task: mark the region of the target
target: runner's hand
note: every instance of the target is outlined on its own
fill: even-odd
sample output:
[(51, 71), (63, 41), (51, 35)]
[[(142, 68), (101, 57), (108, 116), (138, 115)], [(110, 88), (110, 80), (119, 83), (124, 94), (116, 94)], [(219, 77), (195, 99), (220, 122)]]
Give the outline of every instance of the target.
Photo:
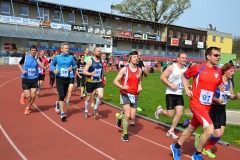
[(225, 92), (225, 85), (224, 84), (220, 84), (218, 87), (219, 90), (223, 92), (224, 90)]
[(185, 92), (186, 96), (191, 97), (193, 96), (193, 92), (189, 89), (185, 90)]
[(70, 71), (73, 71), (72, 67), (70, 67), (69, 66), (68, 71), (72, 72)]
[(53, 70), (54, 74), (58, 74), (58, 70), (54, 70), (54, 72)]
[(26, 74), (27, 72), (28, 71), (22, 70), (21, 69), (22, 74)]

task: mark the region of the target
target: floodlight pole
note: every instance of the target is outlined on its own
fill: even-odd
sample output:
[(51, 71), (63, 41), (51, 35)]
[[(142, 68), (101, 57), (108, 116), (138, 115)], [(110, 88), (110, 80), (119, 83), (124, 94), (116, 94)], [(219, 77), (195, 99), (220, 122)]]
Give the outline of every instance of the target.
[[(13, 1), (11, 0), (11, 5), (14, 18), (15, 17), (15, 13), (13, 3)], [(15, 27), (16, 25), (16, 32), (18, 29), (18, 27), (16, 23)]]

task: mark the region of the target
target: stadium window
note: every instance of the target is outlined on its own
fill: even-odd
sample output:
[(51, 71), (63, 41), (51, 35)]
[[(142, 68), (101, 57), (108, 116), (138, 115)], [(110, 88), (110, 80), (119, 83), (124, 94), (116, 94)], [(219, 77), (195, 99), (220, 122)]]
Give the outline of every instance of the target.
[(137, 45), (135, 42), (132, 42), (132, 49), (136, 49)]
[(198, 35), (196, 35), (196, 42), (199, 42), (200, 38), (200, 36)]
[(138, 43), (138, 49), (143, 49), (143, 43)]
[(168, 33), (168, 38), (173, 38), (173, 30), (169, 30)]
[(223, 43), (224, 43), (224, 37), (221, 37), (220, 42)]
[(111, 29), (112, 25), (112, 24), (110, 19), (107, 19), (106, 22), (106, 28)]
[(106, 48), (111, 48), (111, 45), (107, 45)]
[(141, 33), (142, 31), (142, 29), (141, 24), (137, 24), (137, 33)]
[(146, 25), (146, 34), (150, 35), (150, 26), (148, 25)]
[(49, 21), (49, 10), (41, 8), (38, 10), (37, 11), (37, 18), (39, 18), (41, 20)]
[(4, 14), (10, 15), (10, 5), (11, 4), (2, 2), (1, 5), (1, 13)]
[(74, 13), (70, 13), (68, 14), (69, 22), (68, 20), (69, 24), (75, 24), (75, 14)]
[(99, 17), (95, 17), (94, 20), (94, 25), (96, 26), (100, 26), (100, 21)]
[(178, 31), (177, 32), (176, 38), (180, 39), (181, 37), (181, 33), (182, 32)]
[(83, 15), (83, 20), (82, 24), (84, 25), (88, 25), (88, 16), (87, 15)]
[[(162, 51), (166, 51), (166, 46), (162, 46)], [(169, 50), (170, 50), (170, 49), (169, 48)]]
[(117, 30), (121, 30), (122, 28), (122, 21), (117, 21)]
[(154, 50), (157, 51), (158, 51), (158, 45), (156, 43), (154, 46)]
[(106, 46), (102, 44), (101, 43), (101, 47), (104, 48)]
[(96, 47), (100, 47), (101, 45), (100, 44), (96, 44)]
[(113, 41), (113, 47), (117, 47), (117, 41)]
[(194, 39), (194, 34), (190, 34), (190, 40), (193, 41)]
[(150, 44), (146, 44), (146, 50), (150, 50)]
[(24, 17), (28, 17), (28, 6), (26, 6), (22, 5), (21, 7), (20, 5), (20, 15)]
[(216, 42), (216, 36), (213, 36), (213, 37), (212, 41), (215, 42)]
[(128, 31), (131, 32), (132, 32), (132, 23), (128, 22)]
[(183, 33), (182, 39), (185, 40), (187, 40), (187, 33)]
[(60, 11), (58, 11), (54, 10), (54, 21), (59, 22), (61, 22), (61, 15)]

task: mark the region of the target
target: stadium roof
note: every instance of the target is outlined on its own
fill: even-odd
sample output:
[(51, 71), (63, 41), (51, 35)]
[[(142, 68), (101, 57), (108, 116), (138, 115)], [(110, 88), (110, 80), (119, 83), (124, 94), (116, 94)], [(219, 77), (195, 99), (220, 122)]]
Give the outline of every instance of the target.
[(83, 32), (65, 30), (61, 29), (53, 29), (49, 28), (33, 27), (26, 26), (7, 24), (0, 24), (0, 37), (5, 37), (24, 38), (28, 39), (47, 40), (52, 41), (71, 42), (79, 43), (92, 44), (108, 44), (111, 43), (100, 36), (96, 34)]

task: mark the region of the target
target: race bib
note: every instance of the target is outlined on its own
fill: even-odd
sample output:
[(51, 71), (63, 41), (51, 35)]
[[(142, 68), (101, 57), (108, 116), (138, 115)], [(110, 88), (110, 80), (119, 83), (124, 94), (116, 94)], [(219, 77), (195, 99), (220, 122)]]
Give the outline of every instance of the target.
[(184, 88), (183, 83), (178, 83), (178, 89), (183, 89)]
[(68, 77), (68, 68), (61, 68), (60, 71), (60, 75), (63, 77)]
[(127, 93), (127, 95), (129, 98), (131, 103), (134, 104), (135, 104), (135, 96), (132, 94)]
[(229, 99), (230, 99), (231, 95), (229, 91), (223, 91), (225, 92), (220, 92), (220, 96), (219, 99), (220, 97), (223, 101), (221, 104), (225, 105), (225, 103), (226, 105)]
[(102, 68), (97, 68), (93, 71), (95, 71), (95, 73), (94, 77), (100, 78), (101, 76), (101, 74)]
[(35, 76), (36, 74), (36, 68), (28, 68), (28, 76)]
[(202, 89), (201, 88), (200, 99), (200, 103), (204, 105), (211, 105), (214, 92), (209, 91)]
[(43, 69), (42, 68), (38, 68), (38, 71), (41, 75), (43, 73)]
[(80, 74), (83, 74), (84, 67), (79, 67), (79, 70), (78, 70)]
[(72, 70), (69, 75), (71, 76), (69, 77), (74, 77), (74, 74)]

